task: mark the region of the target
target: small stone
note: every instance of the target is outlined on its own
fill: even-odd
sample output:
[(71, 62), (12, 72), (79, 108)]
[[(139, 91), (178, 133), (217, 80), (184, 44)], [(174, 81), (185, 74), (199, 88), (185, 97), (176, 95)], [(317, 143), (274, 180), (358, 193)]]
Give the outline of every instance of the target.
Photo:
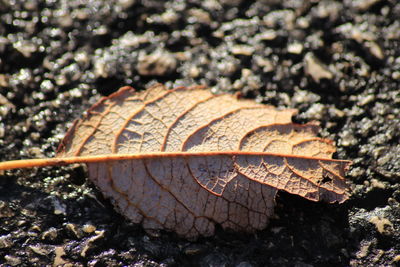
[(40, 85), (41, 90), (42, 88), (42, 92), (46, 93), (47, 92), (51, 92), (53, 91), (55, 87), (53, 83), (51, 82), (53, 81), (47, 80), (43, 80), (41, 84)]
[(11, 236), (9, 233), (8, 235), (4, 235), (0, 236), (0, 248), (7, 248), (12, 246), (13, 244), (13, 240), (12, 242)]
[(7, 98), (0, 94), (0, 106), (3, 107), (4, 107), (8, 110), (14, 109), (16, 108), (15, 105), (10, 102)]
[(62, 256), (66, 254), (64, 248), (61, 246), (56, 246), (54, 250), (55, 258), (54, 256), (53, 266), (65, 266), (66, 262), (67, 264), (68, 262), (62, 258)]
[(256, 56), (254, 59), (257, 65), (261, 67), (262, 67), (263, 71), (267, 73), (272, 71), (274, 70), (274, 66), (272, 62), (267, 58), (262, 57), (260, 56)]
[[(4, 218), (11, 217), (15, 215), (15, 212), (10, 208), (10, 204), (6, 202), (2, 201), (0, 201), (0, 218)], [(1, 123), (0, 124), (0, 132), (3, 127)], [(0, 135), (1, 137), (1, 132)]]
[(394, 71), (392, 74), (392, 78), (395, 80), (400, 80), (400, 71)]
[(189, 10), (189, 14), (192, 18), (191, 20), (189, 17), (189, 23), (202, 23), (208, 25), (210, 25), (212, 21), (210, 15), (205, 11), (201, 9), (193, 8)]
[(284, 9), (286, 10), (278, 10), (272, 11), (268, 13), (263, 17), (263, 21), (265, 25), (266, 25), (270, 28), (273, 28), (277, 26), (277, 25), (281, 25), (284, 29), (288, 30), (292, 30), (294, 27), (294, 22), (296, 17), (295, 12), (294, 10)]
[(348, 146), (352, 146), (357, 144), (357, 140), (352, 133), (352, 132), (345, 130), (340, 133), (341, 139), (339, 140), (339, 144), (346, 147)]
[(384, 53), (382, 49), (376, 42), (372, 41), (366, 41), (364, 44), (365, 47), (368, 48), (369, 52), (375, 57), (380, 60), (383, 60), (385, 56), (384, 57)]
[(379, 216), (374, 216), (368, 221), (374, 224), (377, 230), (380, 234), (387, 235), (391, 234), (393, 231), (393, 225), (387, 218), (377, 217)]
[(66, 216), (66, 205), (61, 202), (58, 198), (54, 197), (50, 197), (51, 203), (53, 204), (54, 210), (55, 211), (53, 211), (55, 215), (62, 215)]
[(310, 52), (308, 53), (307, 53), (304, 59), (305, 67), (305, 72), (312, 77), (315, 82), (319, 83), (321, 79), (332, 79), (333, 75), (327, 67), (321, 62)]
[(95, 60), (94, 65), (94, 73), (96, 77), (107, 78), (113, 75), (115, 70), (111, 69), (109, 65), (103, 58), (98, 58), (100, 59)]
[(361, 107), (366, 105), (370, 103), (375, 100), (375, 95), (374, 95), (370, 94), (372, 95), (367, 95), (362, 97), (357, 103), (357, 105), (361, 106)]
[(169, 9), (160, 15), (160, 19), (167, 25), (170, 25), (174, 23), (178, 22), (179, 18), (178, 14), (173, 10)]
[(289, 44), (287, 50), (288, 48), (288, 52), (292, 54), (301, 54), (303, 50), (303, 45), (299, 43), (291, 43), (293, 44)]
[(155, 75), (156, 76), (163, 76), (171, 73), (176, 70), (177, 64), (176, 60), (173, 55), (164, 51), (158, 50), (153, 53), (149, 55), (143, 55), (143, 54), (139, 56), (139, 62), (137, 68), (140, 75), (149, 76)]
[(88, 239), (87, 240), (85, 243), (83, 248), (80, 254), (83, 257), (85, 257), (88, 250), (92, 247), (92, 243), (99, 239), (104, 238), (104, 230), (100, 231), (95, 231), (95, 233), (96, 235)]
[(243, 79), (247, 79), (254, 74), (252, 72), (250, 69), (244, 68), (243, 68), (241, 72), (241, 76)]
[(321, 97), (318, 95), (311, 92), (307, 90), (295, 90), (292, 101), (295, 103), (301, 104), (302, 103), (315, 103), (319, 101)]
[(385, 251), (381, 249), (378, 249), (378, 250), (375, 256), (372, 261), (373, 263), (377, 263), (382, 257), (385, 253)]
[(352, 7), (358, 10), (359, 11), (366, 11), (372, 6), (382, 1), (383, 0), (353, 0), (352, 2), (351, 0)]
[(121, 9), (127, 9), (133, 6), (136, 2), (136, 0), (117, 0), (117, 4), (123, 8)]
[(36, 246), (28, 246), (28, 248), (32, 250), (35, 253), (39, 255), (40, 255), (44, 256), (49, 254), (49, 251), (43, 247), (39, 245), (34, 245)]
[(220, 71), (222, 75), (227, 76), (229, 76), (236, 72), (238, 67), (234, 62), (228, 61), (222, 61), (224, 62), (220, 62), (217, 66), (218, 70)]
[(361, 30), (359, 26), (354, 25), (351, 23), (346, 23), (337, 27), (336, 30), (344, 36), (349, 39), (352, 39), (361, 44), (364, 42), (362, 41), (368, 41), (375, 40), (375, 36), (372, 33)]
[(393, 259), (392, 262), (395, 263), (399, 263), (400, 261), (400, 255), (396, 255)]
[(387, 147), (385, 146), (379, 146), (381, 147), (376, 147), (372, 152), (372, 157), (373, 155), (374, 159), (378, 159), (379, 158), (387, 153)]
[[(0, 123), (0, 138), (4, 138), (4, 136), (6, 131), (4, 127), (4, 123)], [(2, 114), (1, 110), (1, 106), (0, 109), (0, 115)], [(1, 214), (0, 217), (2, 217)]]
[(189, 72), (189, 76), (192, 78), (197, 78), (199, 76), (200, 72), (199, 68), (195, 67), (197, 66), (192, 66), (191, 68), (190, 66)]
[(386, 187), (385, 183), (382, 182), (376, 179), (371, 179), (371, 186), (372, 188), (385, 189)]
[(58, 23), (61, 27), (62, 28), (66, 28), (71, 27), (74, 21), (70, 13), (66, 10), (65, 10), (60, 9), (56, 11), (54, 15), (57, 18), (58, 22)]
[(310, 24), (310, 20), (308, 18), (304, 17), (299, 17), (296, 22), (299, 27), (305, 29), (309, 28)]
[(44, 157), (44, 154), (43, 154), (41, 149), (37, 147), (30, 147), (27, 151), (27, 152), (30, 156), (31, 154), (33, 158), (37, 158)]
[(373, 127), (374, 125), (374, 121), (368, 118), (363, 118), (361, 121), (360, 126), (361, 128), (359, 130), (362, 136), (365, 137), (367, 136)]
[(387, 163), (392, 160), (392, 155), (394, 154), (389, 153), (385, 153), (385, 154), (379, 157), (377, 161), (378, 165), (381, 166), (385, 165)]
[(89, 63), (90, 65), (90, 59), (88, 53), (85, 51), (77, 51), (74, 56), (74, 60), (81, 66), (88, 66)]
[(193, 244), (188, 246), (184, 249), (184, 253), (187, 255), (197, 255), (202, 253), (203, 251), (204, 253), (205, 247), (200, 245)]
[(304, 114), (305, 117), (309, 119), (320, 120), (323, 118), (325, 111), (326, 107), (323, 105), (319, 103), (315, 103), (310, 106), (310, 107)]
[(358, 178), (364, 175), (365, 174), (365, 170), (364, 169), (359, 167), (354, 167), (356, 168), (352, 168), (348, 173), (349, 176), (351, 177)]
[(82, 229), (84, 232), (89, 234), (95, 231), (96, 229), (97, 228), (93, 225), (89, 224), (85, 224), (82, 228)]
[(236, 45), (231, 48), (231, 50), (232, 54), (237, 55), (251, 56), (254, 52), (254, 48), (250, 46), (244, 45)]
[(4, 74), (0, 74), (0, 87), (8, 87), (9, 85), (9, 80), (8, 75)]
[(20, 265), (22, 261), (21, 260), (19, 257), (9, 255), (5, 255), (4, 258), (6, 260), (7, 264), (11, 265), (12, 266), (16, 266)]
[(78, 232), (78, 226), (77, 228), (76, 224), (71, 223), (67, 223), (66, 225), (65, 223), (65, 228), (77, 238), (81, 238), (82, 234), (81, 234), (79, 230)]
[(30, 42), (26, 41), (18, 41), (14, 43), (13, 42), (13, 47), (18, 51), (26, 58), (30, 58), (34, 52), (35, 53), (37, 50), (37, 46), (34, 44)]
[(54, 241), (57, 238), (58, 234), (57, 229), (53, 227), (50, 228), (46, 231), (43, 233), (41, 238), (44, 240), (50, 241)]
[(370, 248), (372, 244), (372, 242), (370, 241), (368, 242), (363, 242), (361, 245), (360, 250), (356, 253), (356, 257), (360, 259), (363, 258), (365, 258), (368, 254), (370, 250)]
[(267, 30), (261, 33), (256, 36), (256, 39), (261, 40), (267, 41), (271, 41), (275, 39), (276, 39), (277, 35), (276, 31), (272, 30)]

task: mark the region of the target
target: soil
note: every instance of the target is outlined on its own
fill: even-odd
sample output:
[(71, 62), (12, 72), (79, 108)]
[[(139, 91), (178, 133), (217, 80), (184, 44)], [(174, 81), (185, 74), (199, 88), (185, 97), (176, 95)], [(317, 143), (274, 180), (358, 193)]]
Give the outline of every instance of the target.
[(141, 90), (159, 81), (170, 87), (182, 85), (205, 84), (215, 92), (241, 93), (245, 97), (284, 108), (298, 108), (300, 113), (293, 119), (300, 123), (318, 119), (322, 127), (321, 136), (335, 140), (338, 148), (335, 158), (354, 160), (347, 177), (352, 188), (352, 198), (343, 204), (315, 203), (281, 192), (277, 199), (276, 216), (265, 230), (252, 234), (233, 233), (219, 229), (213, 237), (190, 241), (182, 239), (171, 233), (163, 232), (158, 236), (148, 235), (140, 226), (131, 223), (116, 212), (108, 200), (88, 181), (84, 165), (5, 171), (0, 177), (0, 266), (241, 266), (394, 266), (400, 264), (400, 24), (400, 2), (393, 0), (350, 1), (280, 1), (208, 0), (204, 1), (96, 0), (86, 4), (81, 1), (30, 0), (26, 1), (2, 0), (0, 4), (0, 161), (52, 156), (64, 134), (73, 121), (102, 96), (109, 95), (125, 84)]

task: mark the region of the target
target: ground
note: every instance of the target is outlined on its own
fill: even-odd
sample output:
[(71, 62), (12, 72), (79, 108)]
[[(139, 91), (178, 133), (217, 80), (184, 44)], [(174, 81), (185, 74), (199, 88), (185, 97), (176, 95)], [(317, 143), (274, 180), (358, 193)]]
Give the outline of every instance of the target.
[(387, 266), (400, 264), (400, 24), (398, 19), (400, 4), (395, 0), (347, 1), (278, 1), (208, 0), (204, 1), (98, 0), (85, 4), (81, 1), (46, 1), (42, 0), (14, 1), (2, 0), (0, 7), (0, 160), (45, 157), (52, 157), (61, 138), (73, 121), (102, 96), (108, 95), (126, 84), (141, 90), (158, 81), (169, 86), (205, 84), (215, 92), (241, 93), (245, 97), (284, 108), (297, 108), (300, 112), (293, 120), (302, 123), (314, 120), (320, 121), (322, 129), (320, 135), (334, 140), (338, 147), (335, 158), (352, 160), (353, 164), (347, 176), (352, 189), (352, 198), (343, 204), (314, 203), (281, 192), (277, 199), (276, 215), (266, 229), (255, 234), (232, 233), (218, 229), (215, 236), (190, 242), (165, 231), (158, 237), (147, 235), (140, 226), (123, 219), (87, 178), (84, 165), (6, 171), (0, 177), (0, 264), (20, 266), (69, 264), (75, 266), (267, 266)]

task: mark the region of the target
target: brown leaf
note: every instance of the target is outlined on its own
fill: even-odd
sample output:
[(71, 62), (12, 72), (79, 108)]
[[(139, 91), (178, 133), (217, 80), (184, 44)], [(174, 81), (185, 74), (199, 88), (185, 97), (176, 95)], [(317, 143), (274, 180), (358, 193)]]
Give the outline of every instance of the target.
[[(60, 145), (56, 159), (39, 160), (7, 166), (18, 167), (55, 165), (84, 162), (88, 165), (89, 177), (126, 217), (136, 223), (141, 223), (146, 230), (164, 229), (174, 231), (185, 238), (195, 238), (200, 235), (208, 236), (213, 234), (216, 223), (233, 230), (251, 232), (265, 228), (273, 212), (277, 190), (283, 190), (314, 201), (342, 202), (349, 198), (344, 176), (350, 162), (330, 159), (335, 151), (332, 141), (315, 137), (319, 127), (314, 124), (298, 125), (291, 123), (291, 117), (297, 110), (278, 110), (273, 107), (259, 104), (229, 95), (214, 95), (201, 87), (181, 88), (166, 90), (161, 84), (137, 93), (130, 87), (123, 87), (117, 92), (101, 100), (88, 110), (84, 118), (75, 122)], [(1, 163), (0, 169), (7, 169), (6, 163)]]

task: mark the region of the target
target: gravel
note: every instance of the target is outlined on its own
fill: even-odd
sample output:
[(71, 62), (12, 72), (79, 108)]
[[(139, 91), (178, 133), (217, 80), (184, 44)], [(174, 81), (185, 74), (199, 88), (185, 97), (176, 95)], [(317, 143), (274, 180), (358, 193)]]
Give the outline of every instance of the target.
[(102, 96), (108, 95), (126, 84), (141, 90), (157, 81), (170, 86), (206, 84), (215, 92), (241, 93), (245, 97), (284, 108), (296, 108), (300, 111), (294, 120), (300, 123), (319, 119), (322, 127), (321, 136), (333, 139), (338, 144), (337, 158), (354, 160), (348, 175), (353, 191), (351, 199), (342, 205), (316, 204), (282, 192), (277, 199), (276, 217), (264, 231), (249, 235), (218, 230), (215, 236), (190, 242), (164, 232), (159, 236), (149, 236), (140, 227), (124, 219), (88, 180), (83, 166), (73, 166), (7, 171), (0, 176), (0, 263), (9, 266), (125, 266), (291, 266), (387, 266), (400, 264), (400, 23), (398, 19), (400, 4), (396, 0), (347, 1), (215, 1), (95, 0), (86, 5), (83, 1), (3, 0), (0, 6), (0, 160), (42, 157), (52, 157), (65, 131), (82, 113)]

